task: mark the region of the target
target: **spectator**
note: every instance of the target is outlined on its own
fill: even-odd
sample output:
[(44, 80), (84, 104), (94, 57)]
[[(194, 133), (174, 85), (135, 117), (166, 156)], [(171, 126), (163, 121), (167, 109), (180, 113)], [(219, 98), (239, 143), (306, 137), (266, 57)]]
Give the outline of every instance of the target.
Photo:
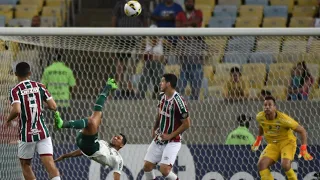
[(140, 95), (140, 98), (145, 98), (145, 94), (147, 90), (150, 83), (152, 83), (154, 87), (154, 92), (153, 90), (152, 98), (155, 99), (157, 94), (158, 94), (159, 89), (158, 84), (159, 86), (161, 76), (164, 72), (164, 60), (163, 43), (164, 39), (157, 37), (151, 37), (147, 39), (146, 40), (145, 51), (143, 56), (145, 63), (145, 65), (143, 71), (138, 87)]
[[(46, 86), (48, 90), (56, 101), (58, 107), (65, 108), (63, 109), (70, 107), (70, 98), (71, 100), (70, 91), (70, 87), (74, 87), (76, 84), (74, 76), (72, 70), (68, 67), (62, 62), (54, 61), (51, 65), (46, 68), (45, 67), (44, 73), (43, 73), (41, 82)], [(62, 110), (65, 111), (67, 110)]]
[(112, 27), (147, 27), (148, 25), (148, 18), (147, 18), (149, 14), (148, 9), (149, 9), (147, 4), (145, 0), (140, 0), (139, 2), (141, 5), (143, 10), (139, 16), (134, 18), (130, 17), (128, 17), (125, 13), (123, 8), (127, 2), (127, 0), (117, 0), (117, 2), (113, 10), (112, 23)]
[(225, 85), (225, 95), (227, 100), (240, 100), (245, 98), (246, 96), (246, 91), (247, 89), (246, 84), (241, 78), (241, 73), (239, 68), (237, 67), (233, 67), (232, 69), (231, 67), (230, 74), (231, 78)]
[(255, 139), (248, 129), (252, 118), (250, 117), (247, 118), (245, 114), (240, 114), (242, 115), (238, 116), (237, 120), (239, 124), (239, 127), (238, 127), (234, 130), (227, 136), (226, 145), (252, 145), (255, 141)]
[(291, 78), (290, 83), (288, 89), (288, 95), (287, 99), (290, 100), (294, 101), (297, 100), (307, 100), (308, 98), (309, 92), (312, 85), (314, 81), (313, 77), (311, 75), (308, 70), (305, 62), (303, 61), (304, 62), (299, 62), (293, 69), (291, 74)]
[(203, 17), (202, 12), (201, 10), (196, 10), (194, 6), (195, 2), (195, 0), (185, 0), (185, 7), (186, 11), (184, 13), (183, 11), (178, 13), (178, 14), (176, 17), (176, 27), (201, 27), (202, 25), (202, 21)]
[(34, 27), (40, 27), (41, 23), (41, 19), (40, 16), (36, 15), (38, 16), (34, 16), (32, 19), (31, 26)]
[(160, 27), (174, 27), (176, 26), (175, 22), (176, 18), (176, 16), (179, 12), (183, 11), (181, 6), (173, 1), (174, 0), (165, 0), (164, 3), (161, 3), (157, 6), (152, 14), (151, 19), (155, 21), (157, 26)]

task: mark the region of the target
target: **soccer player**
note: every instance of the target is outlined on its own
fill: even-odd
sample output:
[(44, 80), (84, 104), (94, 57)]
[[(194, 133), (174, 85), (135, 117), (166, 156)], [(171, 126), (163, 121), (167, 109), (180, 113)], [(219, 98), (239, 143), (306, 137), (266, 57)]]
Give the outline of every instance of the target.
[(151, 180), (155, 179), (155, 175), (153, 171), (156, 164), (160, 162), (160, 171), (165, 178), (169, 180), (176, 180), (179, 178), (171, 170), (181, 146), (182, 133), (190, 127), (190, 120), (187, 107), (185, 102), (178, 92), (176, 92), (177, 77), (173, 74), (164, 74), (161, 79), (160, 86), (160, 90), (163, 94), (160, 94), (160, 100), (158, 104), (158, 112), (156, 118), (155, 124), (152, 130), (152, 135), (154, 139), (150, 145), (145, 156), (144, 173), (147, 180)]
[(288, 180), (298, 180), (296, 175), (291, 167), (291, 163), (294, 158), (295, 153), (297, 144), (296, 143), (296, 138), (292, 131), (294, 131), (301, 135), (301, 144), (299, 158), (302, 157), (306, 160), (312, 160), (313, 158), (307, 151), (307, 133), (305, 129), (289, 116), (277, 110), (275, 98), (271, 96), (266, 96), (264, 102), (264, 111), (258, 113), (256, 117), (259, 124), (259, 133), (257, 138), (255, 142), (252, 146), (252, 150), (256, 151), (261, 143), (263, 134), (264, 135), (268, 144), (262, 153), (259, 160), (258, 165), (258, 170), (262, 180), (272, 180), (274, 179), (271, 174), (269, 168), (272, 165), (277, 162), (280, 157), (281, 159), (281, 165), (284, 170)]
[(15, 74), (20, 82), (10, 91), (10, 99), (12, 107), (9, 115), (7, 119), (7, 123), (9, 126), (11, 121), (18, 117), (19, 121), (20, 135), (18, 150), (18, 155), (22, 169), (24, 178), (27, 180), (32, 180), (36, 179), (31, 166), (31, 161), (36, 150), (40, 154), (40, 158), (48, 173), (51, 180), (60, 180), (59, 172), (54, 163), (53, 158), (53, 148), (51, 138), (47, 127), (45, 124), (42, 112), (44, 102), (47, 104), (49, 109), (55, 111), (57, 107), (55, 102), (43, 84), (29, 80), (31, 73), (29, 64), (25, 62), (21, 62), (16, 65)]
[(84, 155), (93, 160), (105, 166), (111, 166), (114, 170), (113, 177), (114, 175), (114, 180), (120, 180), (120, 176), (123, 166), (123, 160), (121, 156), (118, 151), (125, 145), (127, 141), (126, 137), (122, 134), (117, 135), (112, 138), (110, 144), (102, 140), (98, 140), (98, 130), (101, 123), (102, 115), (102, 110), (105, 102), (108, 96), (111, 91), (117, 89), (117, 85), (113, 79), (108, 79), (107, 84), (99, 95), (94, 106), (94, 110), (92, 115), (88, 118), (78, 120), (68, 121), (63, 121), (60, 116), (59, 112), (55, 112), (55, 125), (57, 129), (66, 128), (81, 129), (77, 135), (76, 143), (79, 148), (78, 150), (63, 155), (59, 157), (56, 161), (62, 160), (66, 158), (79, 156)]

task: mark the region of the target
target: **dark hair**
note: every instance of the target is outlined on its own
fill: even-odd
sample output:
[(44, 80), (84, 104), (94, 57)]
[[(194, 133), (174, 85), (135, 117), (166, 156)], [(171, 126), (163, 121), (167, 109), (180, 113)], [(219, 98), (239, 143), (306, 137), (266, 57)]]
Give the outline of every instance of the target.
[(15, 68), (15, 72), (17, 75), (17, 76), (21, 77), (25, 77), (29, 74), (31, 69), (29, 64), (25, 62), (21, 62), (17, 64)]
[(245, 127), (249, 128), (249, 122), (250, 122), (252, 118), (250, 117), (248, 117), (244, 114), (239, 115), (237, 118), (238, 123), (239, 121), (240, 126), (247, 126)]
[(271, 100), (275, 103), (273, 104), (276, 104), (276, 100), (275, 99), (272, 95), (269, 95), (265, 97), (264, 100)]
[(126, 145), (127, 141), (126, 136), (124, 134), (120, 133), (120, 134), (123, 138), (122, 141), (123, 145)]
[(236, 73), (235, 72), (240, 74), (241, 75), (240, 69), (237, 67), (232, 67), (230, 71), (230, 74)]
[(173, 74), (168, 73), (166, 74), (165, 74), (161, 77), (165, 77), (164, 78), (166, 82), (170, 82), (171, 86), (171, 87), (175, 89), (177, 84), (177, 76)]

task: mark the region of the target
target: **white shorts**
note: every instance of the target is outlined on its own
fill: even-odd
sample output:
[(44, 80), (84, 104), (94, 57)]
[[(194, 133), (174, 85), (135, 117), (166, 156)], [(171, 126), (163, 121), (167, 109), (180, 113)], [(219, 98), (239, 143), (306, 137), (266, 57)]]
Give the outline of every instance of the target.
[(47, 155), (53, 156), (53, 148), (52, 144), (51, 137), (48, 137), (48, 138), (35, 142), (19, 142), (18, 153), (18, 157), (21, 159), (32, 159), (34, 155), (35, 151), (37, 151), (38, 152), (40, 156)]
[(160, 164), (173, 165), (174, 165), (177, 155), (181, 147), (181, 142), (169, 142), (168, 144), (162, 145), (156, 144), (153, 140), (148, 149), (145, 157), (144, 160), (150, 162), (154, 164), (156, 164), (160, 162)]

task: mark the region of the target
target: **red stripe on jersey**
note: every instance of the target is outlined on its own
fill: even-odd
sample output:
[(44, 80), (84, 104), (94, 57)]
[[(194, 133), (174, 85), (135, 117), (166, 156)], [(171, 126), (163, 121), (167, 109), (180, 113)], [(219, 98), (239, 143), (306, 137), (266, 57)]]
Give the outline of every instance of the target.
[[(175, 110), (174, 115), (175, 116), (174, 120), (175, 118), (174, 123), (174, 127), (173, 131), (177, 130), (182, 124), (181, 119), (180, 111), (177, 102), (176, 104), (176, 100), (174, 104), (175, 108), (174, 106)], [(173, 140), (181, 140), (181, 138), (180, 133), (179, 135), (172, 139)]]
[(11, 91), (12, 102), (11, 103), (14, 101), (16, 101), (20, 100), (18, 94), (17, 93), (19, 89), (19, 85), (18, 87), (13, 88)]
[[(37, 125), (36, 123), (37, 128), (40, 132), (39, 131), (40, 139), (40, 140), (45, 138), (45, 134), (44, 129), (42, 126), (41, 121), (40, 123), (41, 119), (41, 117), (40, 119), (42, 109), (41, 108), (41, 104), (40, 100), (41, 102), (40, 92), (36, 93), (34, 93), (34, 94), (36, 98), (35, 101), (36, 99), (37, 109)], [(38, 87), (39, 87), (36, 82), (32, 81), (31, 84), (33, 88)]]
[[(27, 94), (23, 96), (24, 104), (26, 112), (26, 138), (27, 142), (32, 142), (32, 135), (29, 133), (32, 128), (31, 129), (32, 124), (31, 119), (32, 121), (31, 115), (29, 103), (28, 98), (28, 94)], [(23, 83), (22, 83), (23, 85), (21, 89), (22, 90), (26, 89), (26, 85)]]
[(167, 106), (166, 113), (166, 114), (170, 116), (168, 118), (166, 115), (166, 121), (165, 119), (166, 122), (164, 130), (165, 133), (168, 133), (169, 128), (171, 124), (170, 119), (171, 121), (170, 110), (172, 106), (172, 101), (169, 101)]

